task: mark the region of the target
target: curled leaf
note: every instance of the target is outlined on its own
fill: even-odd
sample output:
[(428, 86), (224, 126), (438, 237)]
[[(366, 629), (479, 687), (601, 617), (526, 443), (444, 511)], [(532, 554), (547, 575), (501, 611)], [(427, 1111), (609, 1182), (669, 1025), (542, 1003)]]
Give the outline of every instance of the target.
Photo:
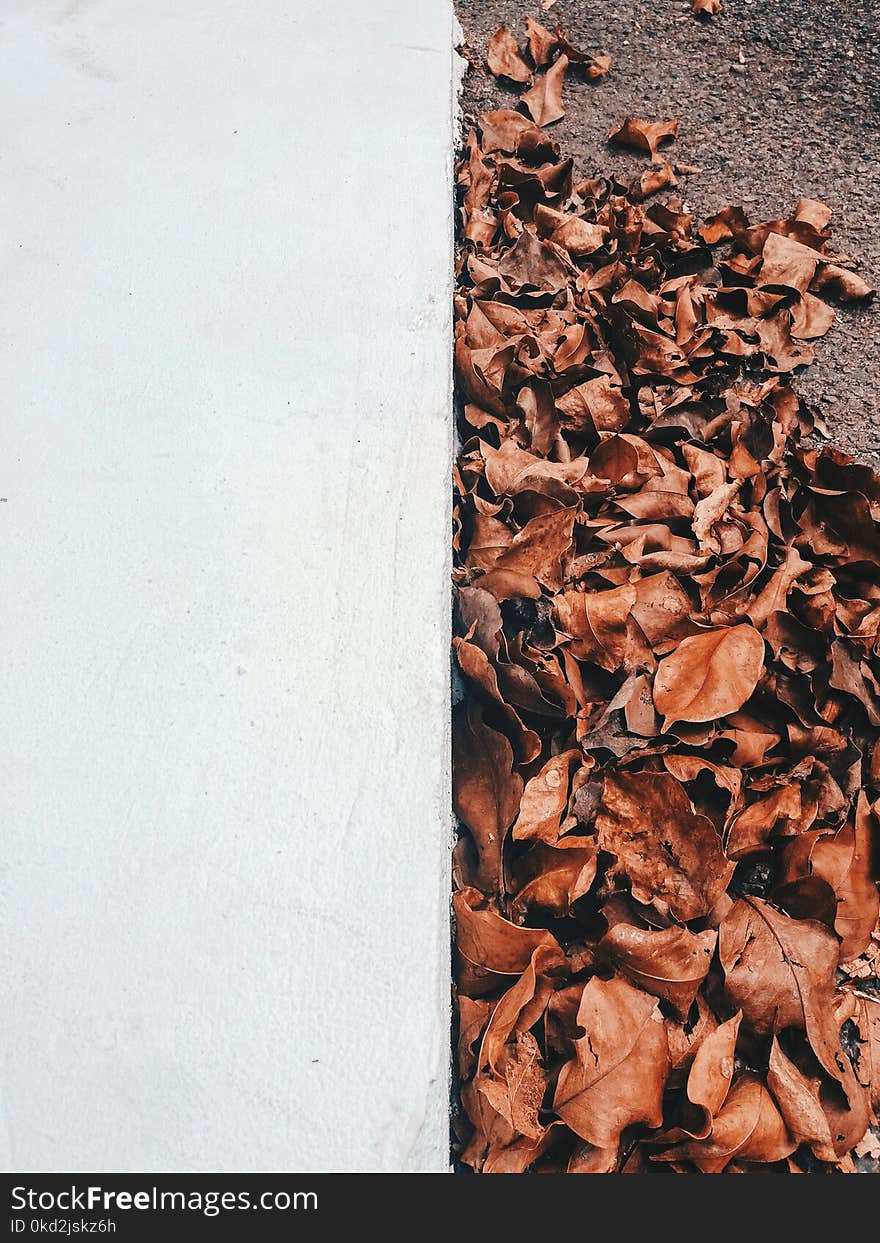
[(522, 102), (537, 125), (545, 126), (559, 120), (565, 113), (562, 97), (562, 86), (566, 70), (569, 64), (568, 58), (562, 53), (543, 75), (539, 76), (532, 87), (522, 97)]
[(656, 159), (659, 146), (675, 139), (678, 132), (679, 121), (675, 119), (666, 121), (654, 122), (635, 117), (627, 117), (623, 124), (609, 134), (609, 140), (642, 151), (650, 155), (652, 160)]
[(506, 26), (501, 26), (490, 36), (487, 53), (487, 62), (491, 73), (497, 77), (504, 77), (512, 81), (521, 83), (531, 81), (531, 70), (521, 54), (516, 38)]
[(655, 931), (620, 922), (611, 928), (600, 944), (620, 971), (629, 979), (647, 992), (671, 1002), (682, 1018), (686, 1018), (697, 993), (710, 967), (717, 937), (715, 932), (692, 933), (686, 928), (677, 926)]

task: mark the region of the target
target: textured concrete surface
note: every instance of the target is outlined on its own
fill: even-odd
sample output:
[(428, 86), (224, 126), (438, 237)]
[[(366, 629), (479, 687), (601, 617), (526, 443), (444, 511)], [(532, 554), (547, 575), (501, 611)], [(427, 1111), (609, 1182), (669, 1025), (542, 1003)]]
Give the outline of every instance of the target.
[[(702, 217), (729, 203), (741, 204), (754, 222), (788, 214), (800, 196), (818, 197), (832, 207), (833, 244), (858, 262), (861, 274), (877, 287), (880, 281), (880, 3), (870, 0), (726, 0), (720, 14), (710, 20), (695, 19), (686, 0), (560, 0), (546, 13), (522, 0), (454, 0), (467, 42), (482, 57), (491, 32), (504, 21), (524, 41), (523, 17), (533, 12), (547, 25), (561, 24), (575, 44), (589, 51), (607, 50), (615, 61), (609, 74), (594, 84), (568, 73), (564, 87), (565, 117), (549, 129), (582, 176), (611, 175), (628, 178), (645, 167), (645, 158), (606, 143), (607, 134), (629, 114), (656, 120), (680, 117), (679, 140), (663, 150), (667, 158), (699, 170), (681, 176), (677, 192)], [(880, 344), (880, 297), (865, 306), (842, 308), (828, 336), (817, 343), (816, 362), (798, 381), (798, 388), (825, 417), (833, 441), (876, 467), (880, 464), (880, 386), (876, 377)], [(521, 91), (508, 89), (482, 69), (468, 73), (462, 105), (470, 113), (514, 104)]]
[(2, 954), (5, 1040), (0, 1165), (11, 1170), (441, 1170), (447, 1165), (448, 959), (448, 612), (450, 12), (443, 0), (350, 1), (319, 10), (301, 0), (4, 0), (0, 21), (4, 259), (0, 463), (4, 660), (0, 681), (3, 789)]

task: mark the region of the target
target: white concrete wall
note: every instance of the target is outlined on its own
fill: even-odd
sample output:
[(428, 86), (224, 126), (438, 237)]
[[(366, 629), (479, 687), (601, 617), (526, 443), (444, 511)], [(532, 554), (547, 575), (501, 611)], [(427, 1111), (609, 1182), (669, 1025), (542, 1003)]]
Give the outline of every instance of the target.
[(4, 0), (0, 12), (0, 245), (3, 253), (0, 412), (2, 834), (4, 1066), (0, 1164), (7, 1170), (410, 1170), (446, 1168), (448, 935), (447, 636), (449, 278), (450, 14), (445, 0), (339, 0), (331, 6), (288, 0)]

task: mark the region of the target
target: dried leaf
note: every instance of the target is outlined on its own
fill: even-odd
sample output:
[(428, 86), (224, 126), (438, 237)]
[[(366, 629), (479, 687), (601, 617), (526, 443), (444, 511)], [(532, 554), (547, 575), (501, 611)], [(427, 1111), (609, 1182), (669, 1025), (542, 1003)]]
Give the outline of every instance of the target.
[(701, 1173), (721, 1173), (734, 1160), (771, 1164), (788, 1156), (797, 1146), (787, 1129), (783, 1118), (769, 1092), (755, 1075), (746, 1072), (737, 1079), (713, 1124), (711, 1135), (704, 1139), (691, 1140), (659, 1156), (658, 1160), (689, 1160)]
[(616, 1149), (623, 1129), (639, 1121), (653, 1128), (662, 1124), (662, 1092), (670, 1064), (662, 1017), (654, 999), (617, 977), (606, 982), (594, 976), (584, 988), (577, 1015), (577, 1023), (587, 1034), (575, 1041), (575, 1059), (566, 1063), (561, 1070), (554, 1099), (554, 1110), (575, 1133), (597, 1148)]
[(596, 826), (601, 848), (616, 856), (610, 872), (628, 877), (634, 898), (684, 922), (706, 915), (725, 889), (732, 870), (723, 853), (717, 831), (710, 820), (695, 813), (682, 786), (668, 773), (640, 772), (619, 772), (606, 775)]
[(599, 943), (623, 975), (647, 992), (670, 1002), (684, 1020), (709, 969), (717, 940), (716, 932), (691, 933), (687, 928), (675, 926), (657, 931), (643, 929), (620, 922), (610, 929)]
[(497, 77), (504, 77), (519, 83), (531, 81), (531, 70), (522, 56), (516, 38), (506, 26), (501, 26), (490, 36), (487, 53), (487, 62), (491, 73)]
[(507, 738), (486, 726), (477, 704), (472, 703), (456, 717), (453, 737), (454, 809), (473, 835), (479, 857), (478, 885), (485, 893), (497, 893), (503, 890), (502, 848), (505, 835), (517, 814), (523, 790), (522, 779), (513, 771), (513, 752)]
[(513, 837), (519, 839), (539, 839), (552, 844), (558, 840), (568, 802), (570, 777), (573, 767), (581, 762), (582, 757), (578, 751), (569, 750), (548, 760), (538, 773), (528, 781), (523, 791), (517, 819), (513, 829)]
[(734, 1072), (736, 1043), (741, 1020), (740, 1012), (719, 1026), (704, 1039), (697, 1050), (687, 1081), (687, 1097), (696, 1110), (702, 1112), (698, 1126), (704, 1133), (701, 1137), (696, 1130), (691, 1133), (696, 1137), (703, 1138), (710, 1133), (712, 1121), (721, 1109), (728, 1095)]
[(764, 661), (764, 644), (759, 633), (749, 625), (731, 626), (684, 638), (672, 654), (660, 663), (654, 683), (654, 702), (658, 711), (666, 716), (667, 725), (674, 721), (704, 722), (731, 714), (743, 706), (755, 690)]
[(562, 86), (566, 70), (569, 64), (567, 56), (561, 54), (545, 73), (537, 78), (533, 86), (523, 95), (521, 100), (537, 125), (543, 126), (553, 123), (565, 115), (562, 98)]
[(656, 159), (659, 146), (676, 138), (679, 124), (677, 119), (658, 122), (653, 122), (634, 117), (627, 117), (621, 126), (609, 134), (609, 140), (642, 151), (650, 155), (652, 160)]
[(774, 1037), (771, 1047), (767, 1083), (776, 1100), (790, 1133), (799, 1144), (807, 1144), (820, 1161), (836, 1162), (838, 1156), (832, 1136), (830, 1124), (820, 1102), (821, 1078), (806, 1076), (780, 1049), (778, 1040)]
[(833, 1024), (832, 1005), (834, 973), (838, 956), (837, 939), (823, 925), (811, 920), (793, 920), (757, 896), (739, 899), (719, 928), (719, 958), (725, 973), (725, 986), (732, 1003), (741, 1008), (745, 1022), (759, 1035), (774, 1034), (789, 1026), (804, 1030), (821, 1065), (834, 1078), (842, 1081), (844, 1056)]
[(456, 922), (458, 951), (471, 963), (485, 970), (502, 975), (518, 975), (527, 969), (535, 951), (542, 947), (550, 951), (558, 961), (564, 961), (564, 955), (552, 934), (545, 930), (520, 928), (506, 920), (484, 904), (485, 900), (479, 890), (469, 886), (454, 893), (453, 900)]
[(525, 26), (530, 54), (536, 66), (540, 68), (549, 63), (552, 59), (558, 47), (558, 41), (557, 36), (530, 16), (525, 17)]

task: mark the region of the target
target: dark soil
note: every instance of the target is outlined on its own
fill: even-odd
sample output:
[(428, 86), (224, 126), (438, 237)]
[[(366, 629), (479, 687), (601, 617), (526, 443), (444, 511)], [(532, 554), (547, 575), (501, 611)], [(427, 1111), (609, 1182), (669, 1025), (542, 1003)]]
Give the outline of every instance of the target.
[[(671, 162), (699, 166), (700, 172), (681, 176), (676, 192), (700, 218), (729, 203), (742, 205), (753, 221), (786, 216), (799, 197), (820, 198), (832, 208), (833, 247), (857, 261), (860, 273), (873, 284), (880, 284), (880, 4), (875, 0), (726, 0), (721, 14), (706, 21), (693, 17), (687, 0), (560, 0), (547, 12), (522, 0), (455, 0), (466, 43), (483, 58), (489, 34), (504, 22), (524, 41), (523, 19), (528, 13), (552, 28), (558, 22), (576, 45), (587, 51), (607, 51), (615, 59), (609, 75), (593, 84), (568, 74), (564, 87), (565, 117), (550, 129), (582, 177), (601, 172), (627, 178), (645, 167), (646, 159), (606, 145), (606, 135), (630, 114), (653, 120), (681, 118), (679, 140), (663, 151)], [(816, 343), (817, 362), (798, 380), (798, 388), (827, 423), (833, 441), (860, 458), (880, 465), (880, 297), (860, 308), (842, 308), (829, 335)], [(521, 89), (508, 89), (482, 68), (468, 70), (461, 99), (466, 120), (487, 109), (516, 105)]]

